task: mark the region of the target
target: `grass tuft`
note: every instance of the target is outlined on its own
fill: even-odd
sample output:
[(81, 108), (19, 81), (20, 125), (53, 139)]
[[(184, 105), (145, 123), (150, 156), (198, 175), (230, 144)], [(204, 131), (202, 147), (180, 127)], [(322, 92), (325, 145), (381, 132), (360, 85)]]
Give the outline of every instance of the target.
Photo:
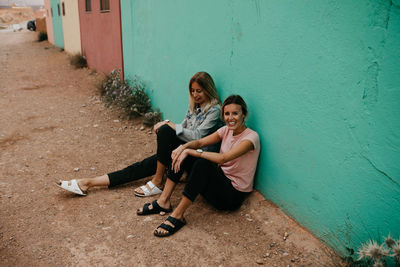
[(40, 42), (44, 41), (48, 39), (47, 33), (45, 32), (39, 32), (38, 35), (38, 42)]
[(77, 54), (70, 56), (70, 64), (76, 68), (83, 68), (87, 67), (87, 63), (86, 59), (82, 55), (78, 53), (79, 54)]

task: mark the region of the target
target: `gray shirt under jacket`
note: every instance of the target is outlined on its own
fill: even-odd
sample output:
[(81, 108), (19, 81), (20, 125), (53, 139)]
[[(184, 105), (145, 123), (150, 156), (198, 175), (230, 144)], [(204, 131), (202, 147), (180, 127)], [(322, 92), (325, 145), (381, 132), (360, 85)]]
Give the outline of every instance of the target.
[[(179, 139), (186, 142), (199, 139), (208, 135), (214, 132), (222, 126), (222, 123), (220, 119), (220, 105), (216, 105), (211, 107), (205, 113), (202, 108), (196, 106), (192, 114), (188, 108), (185, 118), (181, 124), (176, 124), (176, 134)], [(211, 148), (206, 149), (210, 151), (215, 151), (215, 147)]]

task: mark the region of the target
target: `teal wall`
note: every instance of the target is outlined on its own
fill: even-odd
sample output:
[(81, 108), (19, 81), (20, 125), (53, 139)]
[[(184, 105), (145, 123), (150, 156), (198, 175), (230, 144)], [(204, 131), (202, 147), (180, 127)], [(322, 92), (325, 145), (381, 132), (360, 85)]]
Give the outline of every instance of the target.
[[(63, 28), (62, 25), (62, 12), (61, 1), (59, 0), (50, 0), (50, 3), (53, 13), (52, 21), (53, 25), (54, 42), (55, 46), (62, 48), (64, 48)], [(60, 8), (60, 14), (59, 16), (57, 4)]]
[(222, 99), (235, 92), (243, 95), (250, 108), (249, 126), (260, 133), (262, 149), (255, 186), (266, 197), (342, 255), (346, 254), (345, 246), (355, 249), (370, 237), (380, 239), (389, 233), (398, 238), (400, 233), (400, 1), (364, 0), (342, 1), (338, 0), (314, 1), (208, 0), (163, 0), (141, 1), (121, 1), (124, 65), (126, 78), (138, 75), (145, 81), (154, 106), (160, 108), (165, 117), (178, 122), (182, 120), (188, 104), (188, 81), (194, 72), (206, 70), (214, 77)]

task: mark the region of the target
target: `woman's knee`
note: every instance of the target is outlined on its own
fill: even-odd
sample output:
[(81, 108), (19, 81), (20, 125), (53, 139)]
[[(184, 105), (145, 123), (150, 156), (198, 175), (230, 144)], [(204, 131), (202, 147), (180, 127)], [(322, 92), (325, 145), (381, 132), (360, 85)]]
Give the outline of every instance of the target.
[(209, 172), (211, 167), (212, 169), (216, 163), (214, 163), (206, 159), (200, 158), (198, 159), (197, 159), (193, 165), (192, 170), (192, 171), (199, 172), (205, 172), (203, 171)]
[(191, 169), (188, 179), (188, 183), (191, 183), (198, 179), (205, 181), (209, 179), (208, 178), (212, 176), (213, 171), (214, 167), (214, 163), (205, 159), (200, 158), (195, 161)]
[(163, 137), (175, 136), (176, 134), (176, 133), (169, 125), (165, 124), (159, 128), (157, 132), (157, 136), (158, 138)]

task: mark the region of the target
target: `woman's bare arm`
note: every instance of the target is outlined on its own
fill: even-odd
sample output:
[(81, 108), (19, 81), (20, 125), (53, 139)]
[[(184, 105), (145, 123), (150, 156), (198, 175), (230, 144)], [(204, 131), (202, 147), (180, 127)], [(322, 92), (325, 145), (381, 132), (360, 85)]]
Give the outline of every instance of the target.
[(230, 150), (224, 153), (209, 152), (205, 151), (203, 152), (199, 152), (192, 148), (185, 148), (175, 160), (174, 159), (172, 165), (175, 172), (178, 172), (183, 161), (188, 155), (195, 157), (203, 158), (221, 165), (226, 162), (230, 161), (241, 156), (250, 151), (254, 149), (254, 146), (252, 142), (248, 140), (243, 140), (236, 146)]

